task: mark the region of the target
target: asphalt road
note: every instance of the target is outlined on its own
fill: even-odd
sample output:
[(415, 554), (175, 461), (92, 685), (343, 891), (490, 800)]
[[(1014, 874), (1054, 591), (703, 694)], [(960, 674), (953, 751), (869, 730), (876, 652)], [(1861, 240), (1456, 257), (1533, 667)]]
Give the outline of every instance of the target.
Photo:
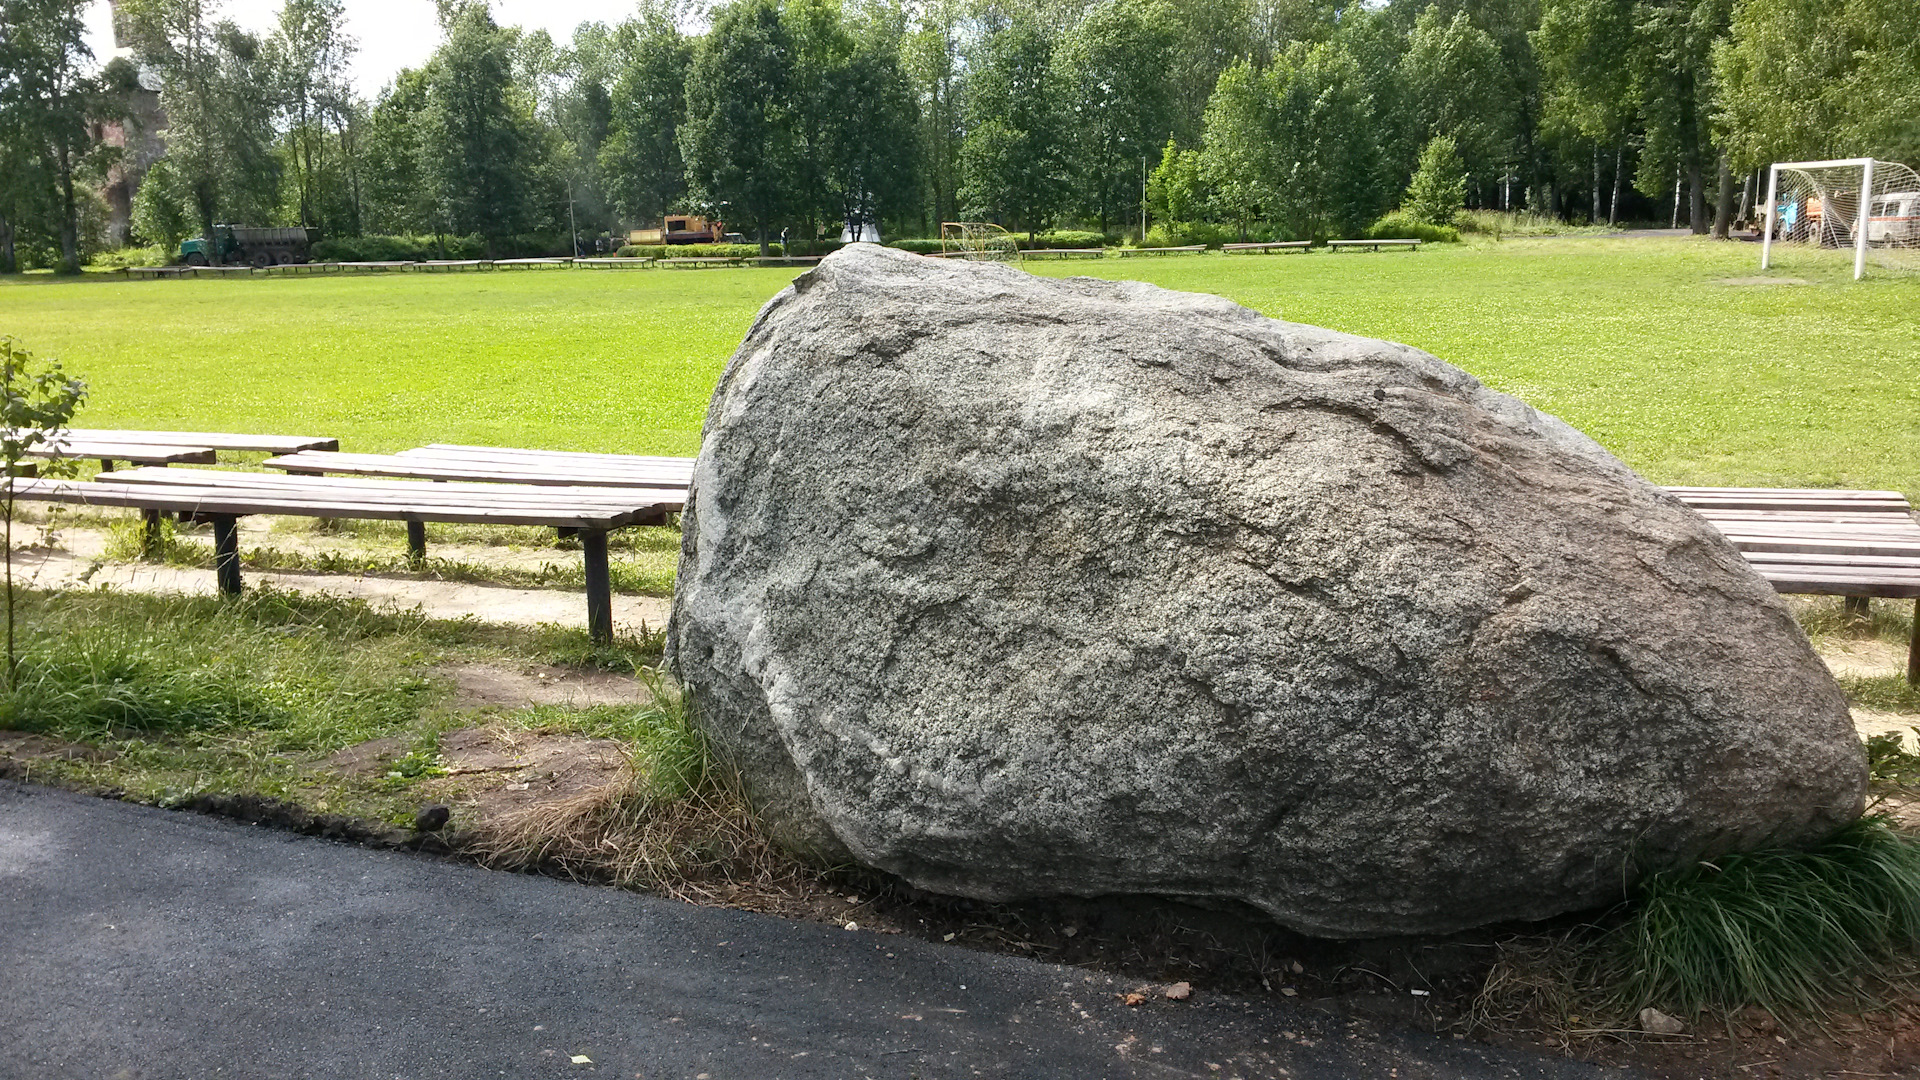
[(1301, 1005), (1211, 996), (1126, 1007), (1115, 995), (1133, 988), (1102, 975), (909, 939), (721, 910), (294, 836), (267, 829), (0, 781), (0, 1078), (462, 1078), (628, 1077), (703, 1080), (984, 1077), (1586, 1078), (1624, 1074), (1389, 1030)]

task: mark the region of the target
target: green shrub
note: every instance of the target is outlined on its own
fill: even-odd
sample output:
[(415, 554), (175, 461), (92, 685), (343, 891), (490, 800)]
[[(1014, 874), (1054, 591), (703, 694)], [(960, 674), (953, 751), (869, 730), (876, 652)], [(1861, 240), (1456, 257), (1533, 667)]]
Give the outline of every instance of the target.
[[(636, 258), (713, 257), (748, 258), (761, 256), (758, 244), (689, 244), (685, 245), (626, 245), (617, 250), (618, 257)], [(769, 246), (769, 257), (779, 257), (785, 253), (781, 244), (775, 243)]]
[(1463, 210), (1457, 216), (1455, 222), (1462, 232), (1489, 235), (1497, 239), (1508, 236), (1605, 235), (1617, 231), (1616, 227), (1604, 224), (1596, 225), (1575, 225), (1552, 216), (1529, 211)]
[[(362, 262), (452, 260), (485, 258), (486, 242), (478, 236), (444, 236), (367, 235), (356, 237), (327, 238), (314, 243), (310, 249), (311, 259), (322, 262)], [(565, 254), (565, 240), (563, 235), (560, 254)], [(539, 238), (527, 238), (533, 243), (541, 242)]]
[(1418, 168), (1407, 189), (1403, 208), (1406, 213), (1416, 220), (1438, 225), (1450, 224), (1464, 204), (1467, 176), (1453, 136), (1435, 136), (1428, 142), (1421, 155)]
[(890, 242), (885, 246), (920, 254), (938, 253), (944, 250), (944, 242), (938, 239), (903, 239)]
[(89, 261), (89, 266), (98, 269), (115, 270), (127, 267), (162, 266), (169, 264), (171, 252), (161, 244), (144, 247), (129, 247), (100, 252)]
[(1041, 233), (1030, 243), (1023, 235), (1017, 238), (1022, 249), (1064, 249), (1115, 246), (1121, 241), (1118, 235), (1076, 230), (1053, 230)]
[(1202, 222), (1163, 222), (1150, 227), (1142, 247), (1173, 247), (1203, 244), (1216, 249), (1225, 243), (1236, 242), (1238, 235), (1237, 231), (1223, 226)]
[(1758, 1005), (1769, 1010), (1821, 1014), (1833, 1002), (1861, 995), (1862, 979), (1889, 974), (1900, 953), (1920, 943), (1920, 841), (1894, 831), (1885, 815), (1858, 819), (1810, 850), (1778, 849), (1731, 855), (1646, 877), (1636, 888), (1627, 920), (1602, 940), (1601, 978), (1629, 1010), (1651, 1005), (1680, 1015)]
[(1419, 220), (1404, 211), (1395, 211), (1383, 217), (1364, 232), (1364, 239), (1416, 239), (1430, 243), (1456, 243), (1460, 241), (1460, 230), (1450, 226), (1433, 224)]

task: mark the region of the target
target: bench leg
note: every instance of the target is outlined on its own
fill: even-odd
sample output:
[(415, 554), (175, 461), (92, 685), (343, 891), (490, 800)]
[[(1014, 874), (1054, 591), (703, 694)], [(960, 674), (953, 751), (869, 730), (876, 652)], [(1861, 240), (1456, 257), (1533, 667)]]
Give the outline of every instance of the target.
[(143, 555), (149, 559), (160, 559), (163, 554), (163, 541), (161, 515), (157, 509), (144, 509), (142, 513), (144, 526), (143, 531)]
[(212, 517), (215, 545), (215, 564), (216, 578), (220, 592), (227, 595), (239, 595), (242, 591), (239, 554), (237, 543), (237, 518), (229, 514)]
[(1915, 606), (1913, 627), (1910, 644), (1907, 674), (1907, 680), (1910, 685), (1920, 685), (1920, 599), (1916, 599)]
[(1843, 614), (1849, 618), (1870, 618), (1870, 598), (1863, 596), (1844, 596), (1843, 601)]
[(418, 565), (424, 562), (426, 557), (426, 534), (423, 522), (415, 521), (406, 521), (408, 556), (410, 563)]
[(591, 640), (597, 644), (610, 644), (612, 640), (610, 581), (608, 565), (607, 531), (603, 529), (581, 529), (578, 534), (583, 553), (588, 611), (588, 627)]

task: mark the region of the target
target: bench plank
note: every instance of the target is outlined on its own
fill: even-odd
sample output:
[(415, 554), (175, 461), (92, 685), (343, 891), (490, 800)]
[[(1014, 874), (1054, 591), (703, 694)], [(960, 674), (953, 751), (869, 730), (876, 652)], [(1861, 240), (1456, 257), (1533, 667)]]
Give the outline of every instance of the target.
[(268, 459), (264, 465), (296, 473), (320, 474), (335, 473), (362, 476), (410, 477), (423, 479), (564, 486), (650, 487), (657, 486), (686, 487), (691, 481), (691, 470), (656, 466), (621, 468), (597, 468), (590, 465), (445, 461), (393, 455), (344, 454), (312, 451)]
[(262, 452), (281, 454), (295, 453), (305, 450), (338, 450), (339, 439), (307, 436), (282, 436), (232, 433), (69, 428), (64, 432), (67, 436), (78, 439), (171, 446), (211, 447), (215, 450)]
[(83, 439), (62, 435), (50, 442), (40, 443), (22, 450), (25, 456), (42, 459), (96, 459), (104, 461), (124, 460), (149, 464), (186, 463), (209, 464), (215, 462), (215, 450), (206, 446), (162, 445), (118, 441)]
[(400, 506), (457, 504), (478, 506), (539, 508), (560, 505), (600, 508), (647, 506), (676, 511), (683, 505), (686, 491), (678, 488), (573, 487), (472, 483), (452, 487), (423, 480), (375, 479), (177, 469), (141, 468), (100, 474), (94, 479), (111, 483), (144, 484), (183, 489), (215, 489), (228, 493), (256, 492), (267, 499), (310, 494), (317, 498), (346, 498)]

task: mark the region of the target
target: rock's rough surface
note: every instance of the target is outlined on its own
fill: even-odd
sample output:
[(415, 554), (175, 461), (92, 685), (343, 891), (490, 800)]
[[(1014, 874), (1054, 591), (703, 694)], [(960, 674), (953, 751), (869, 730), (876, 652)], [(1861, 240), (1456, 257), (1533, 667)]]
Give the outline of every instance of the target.
[(768, 304), (728, 366), (712, 401), (690, 504), (670, 632), (670, 657), (711, 737), (736, 759), (766, 817), (792, 842), (882, 868), (928, 889), (985, 898), (1133, 893), (1246, 900), (1301, 931), (1329, 935), (1431, 932), (1588, 907), (1617, 897), (1628, 865), (1657, 866), (1728, 848), (1814, 840), (1860, 812), (1866, 771), (1842, 696), (1781, 603), (1708, 524), (1569, 427), (1415, 349), (1267, 319), (1224, 300), (1127, 283), (1043, 279), (1003, 266), (954, 264), (859, 244), (832, 256)]

